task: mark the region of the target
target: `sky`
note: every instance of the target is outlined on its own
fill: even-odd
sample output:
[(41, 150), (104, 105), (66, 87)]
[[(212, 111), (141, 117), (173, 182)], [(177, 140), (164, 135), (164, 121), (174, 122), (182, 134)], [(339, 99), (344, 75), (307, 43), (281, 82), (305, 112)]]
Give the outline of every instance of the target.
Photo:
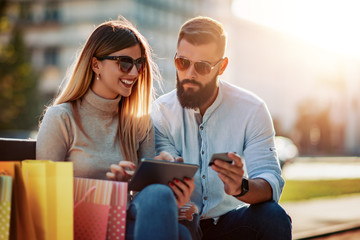
[(233, 0), (232, 11), (236, 16), (292, 35), (316, 45), (353, 57), (360, 59), (360, 13), (359, 15), (360, 4), (360, 0)]

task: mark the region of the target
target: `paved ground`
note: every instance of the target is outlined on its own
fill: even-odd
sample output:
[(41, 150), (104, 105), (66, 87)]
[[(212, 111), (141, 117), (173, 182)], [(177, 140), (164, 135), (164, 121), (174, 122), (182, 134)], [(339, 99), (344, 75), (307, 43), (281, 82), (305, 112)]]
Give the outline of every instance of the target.
[(357, 230), (353, 230), (339, 233), (330, 235), (329, 236), (325, 236), (316, 238), (312, 238), (315, 240), (359, 240), (360, 238), (360, 229), (355, 229)]
[[(291, 217), (293, 222), (293, 239), (342, 240), (360, 240), (360, 193), (351, 195), (334, 198), (310, 200), (306, 201), (285, 203), (281, 204)], [(285, 179), (325, 179), (348, 178), (360, 178), (360, 158), (322, 158), (318, 159), (310, 158), (302, 158), (290, 164), (286, 165), (283, 170), (283, 175)], [(324, 236), (327, 233), (334, 233), (336, 231), (341, 233)], [(356, 229), (351, 231), (342, 232), (344, 229)], [(323, 237), (311, 238), (314, 236), (322, 236)]]
[[(360, 194), (356, 194), (343, 197), (328, 199), (320, 199), (291, 203), (283, 203), (282, 206), (292, 218), (293, 226), (293, 239), (300, 239), (312, 236), (318, 236), (327, 233), (340, 231), (346, 229), (351, 229), (356, 227), (360, 227)], [(357, 239), (360, 239), (360, 234), (359, 234)]]

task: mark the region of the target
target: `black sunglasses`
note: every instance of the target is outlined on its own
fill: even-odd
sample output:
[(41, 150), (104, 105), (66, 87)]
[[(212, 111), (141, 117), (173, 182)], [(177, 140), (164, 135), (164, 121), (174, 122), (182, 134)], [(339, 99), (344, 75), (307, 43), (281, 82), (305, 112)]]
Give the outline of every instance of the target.
[(99, 60), (106, 60), (104, 59), (110, 60), (114, 60), (118, 62), (119, 68), (122, 72), (127, 73), (129, 73), (132, 69), (135, 64), (136, 67), (139, 74), (142, 71), (146, 58), (142, 57), (135, 60), (132, 57), (128, 56), (103, 56), (101, 57), (95, 57)]
[[(223, 60), (223, 58), (222, 58), (213, 65), (207, 62), (201, 61), (194, 62), (194, 67), (197, 73), (198, 73), (201, 75), (206, 75), (210, 73), (213, 68)], [(178, 70), (183, 71), (188, 69), (193, 61), (183, 57), (176, 57), (176, 55), (175, 54), (174, 63), (175, 61), (175, 66)]]

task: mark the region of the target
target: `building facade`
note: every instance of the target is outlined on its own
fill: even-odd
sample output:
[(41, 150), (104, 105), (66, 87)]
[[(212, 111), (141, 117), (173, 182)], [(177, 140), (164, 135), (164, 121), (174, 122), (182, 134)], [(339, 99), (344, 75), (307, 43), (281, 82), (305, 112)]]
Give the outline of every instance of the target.
[[(178, 30), (185, 20), (204, 13), (205, 0), (120, 0), (70, 0), (56, 1), (46, 0), (40, 1), (8, 0), (6, 15), (12, 25), (21, 29), (26, 44), (30, 50), (31, 60), (33, 67), (40, 75), (40, 91), (51, 98), (55, 95), (69, 67), (88, 37), (98, 24), (111, 19), (117, 19), (120, 14), (135, 25), (143, 35), (147, 38), (155, 53), (155, 60), (158, 64), (163, 78), (163, 90), (168, 91), (174, 87), (175, 71), (172, 60), (176, 50), (176, 42)], [(5, 44), (9, 40), (10, 32), (1, 32), (0, 37), (0, 43)]]
[[(70, 66), (88, 37), (98, 24), (111, 19), (117, 19), (120, 14), (131, 21), (147, 39), (152, 47), (163, 79), (162, 86), (156, 85), (159, 94), (169, 91), (175, 87), (175, 71), (173, 60), (176, 50), (177, 35), (180, 27), (189, 18), (200, 15), (209, 16), (221, 21), (228, 33), (228, 43), (226, 54), (229, 58), (229, 66), (221, 78), (238, 86), (251, 90), (265, 100), (274, 119), (279, 122), (283, 130), (278, 132), (285, 133), (296, 141), (298, 137), (296, 125), (299, 120), (299, 106), (304, 105), (316, 112), (315, 101), (328, 105), (332, 131), (330, 142), (341, 152), (360, 155), (360, 101), (357, 93), (360, 86), (359, 60), (354, 60), (308, 45), (272, 30), (234, 17), (231, 12), (231, 0), (61, 0), (41, 0), (37, 1), (23, 0), (7, 0), (6, 16), (10, 25), (18, 27), (22, 30), (24, 39), (31, 53), (31, 60), (33, 67), (39, 74), (39, 91), (49, 99), (54, 97)], [(316, 143), (321, 126), (309, 126), (308, 139)], [(11, 31), (1, 31), (0, 36), (0, 44), (4, 46), (9, 40)]]

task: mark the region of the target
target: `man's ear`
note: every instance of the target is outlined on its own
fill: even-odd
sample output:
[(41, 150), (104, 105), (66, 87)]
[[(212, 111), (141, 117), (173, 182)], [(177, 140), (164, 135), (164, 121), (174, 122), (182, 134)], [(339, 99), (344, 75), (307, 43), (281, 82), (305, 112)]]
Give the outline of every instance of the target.
[(96, 57), (92, 57), (91, 67), (93, 71), (97, 74), (99, 74), (100, 70), (100, 64), (101, 64), (100, 62)]
[(226, 68), (228, 64), (228, 59), (226, 56), (223, 61), (222, 59), (221, 67), (218, 75), (222, 75)]

